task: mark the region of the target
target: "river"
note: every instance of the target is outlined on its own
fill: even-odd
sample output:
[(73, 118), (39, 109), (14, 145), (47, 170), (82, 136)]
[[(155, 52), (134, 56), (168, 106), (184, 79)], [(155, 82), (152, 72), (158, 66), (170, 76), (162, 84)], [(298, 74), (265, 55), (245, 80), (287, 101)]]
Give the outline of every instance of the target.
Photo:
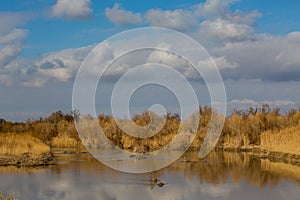
[[(197, 151), (192, 150), (183, 155), (181, 158), (171, 165), (161, 170), (152, 173), (144, 174), (131, 174), (119, 172), (105, 166), (95, 159), (89, 154), (56, 154), (55, 161), (58, 164), (45, 167), (31, 168), (22, 167), (18, 168), (14, 166), (0, 167), (0, 192), (13, 198), (21, 200), (24, 199), (32, 200), (43, 199), (78, 199), (123, 200), (156, 200), (160, 199), (165, 200), (223, 199), (227, 200), (244, 199), (267, 199), (278, 200), (282, 199), (295, 200), (300, 200), (300, 167), (294, 165), (278, 162), (271, 162), (268, 160), (263, 160), (247, 153), (242, 153), (222, 152), (224, 153), (211, 152), (209, 156), (203, 160), (199, 160)], [(153, 177), (157, 177), (166, 184), (161, 187), (153, 180)]]

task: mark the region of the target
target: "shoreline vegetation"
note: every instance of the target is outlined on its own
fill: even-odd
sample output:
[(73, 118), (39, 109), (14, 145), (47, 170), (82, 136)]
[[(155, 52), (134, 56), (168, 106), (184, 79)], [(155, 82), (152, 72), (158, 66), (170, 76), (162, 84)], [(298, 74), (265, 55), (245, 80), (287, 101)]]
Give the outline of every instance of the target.
[[(24, 122), (11, 122), (0, 118), (0, 165), (33, 166), (48, 165), (53, 163), (51, 152), (54, 149), (71, 148), (77, 148), (79, 152), (86, 152), (85, 146), (93, 145), (96, 141), (92, 141), (93, 137), (83, 141), (85, 145), (83, 145), (75, 127), (74, 120), (80, 119), (87, 122), (86, 124), (92, 124), (89, 122), (96, 122), (101, 125), (103, 131), (109, 140), (120, 148), (125, 149), (134, 153), (155, 151), (169, 143), (175, 136), (180, 126), (181, 120), (178, 114), (168, 113), (165, 117), (166, 122), (162, 129), (155, 135), (149, 138), (137, 138), (123, 132), (118, 126), (114, 118), (108, 115), (100, 114), (96, 120), (89, 116), (80, 116), (79, 112), (75, 111), (65, 114), (58, 110), (47, 117), (36, 120), (27, 120)], [(268, 159), (272, 161), (280, 161), (300, 165), (300, 109), (292, 109), (282, 114), (279, 107), (271, 108), (269, 105), (265, 104), (260, 107), (239, 110), (235, 109), (229, 116), (226, 116), (224, 126), (222, 132), (215, 149), (219, 151), (243, 151), (248, 152), (259, 157)], [(207, 106), (199, 106), (199, 127), (190, 148), (201, 148), (213, 114), (218, 115), (213, 109)], [(154, 113), (146, 111), (141, 114), (133, 116), (132, 121), (139, 126), (145, 126), (151, 123), (151, 119), (161, 119)], [(184, 148), (186, 144), (176, 144), (173, 148)], [(93, 132), (90, 127), (86, 127), (86, 131)], [(122, 119), (122, 123), (130, 120)], [(98, 136), (93, 138), (99, 140)]]
[(28, 134), (7, 133), (3, 134), (3, 132), (0, 136), (0, 165), (5, 166), (9, 165), (24, 166), (37, 166), (50, 164), (52, 160), (50, 152), (50, 146), (45, 144), (37, 138), (34, 137)]

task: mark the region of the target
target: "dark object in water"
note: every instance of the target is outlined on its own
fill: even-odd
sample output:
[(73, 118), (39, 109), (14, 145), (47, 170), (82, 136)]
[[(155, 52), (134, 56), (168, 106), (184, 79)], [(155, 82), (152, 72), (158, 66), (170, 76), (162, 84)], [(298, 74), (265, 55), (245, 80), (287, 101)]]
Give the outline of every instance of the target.
[(167, 183), (162, 182), (158, 182), (157, 185), (157, 186), (162, 187), (166, 185)]

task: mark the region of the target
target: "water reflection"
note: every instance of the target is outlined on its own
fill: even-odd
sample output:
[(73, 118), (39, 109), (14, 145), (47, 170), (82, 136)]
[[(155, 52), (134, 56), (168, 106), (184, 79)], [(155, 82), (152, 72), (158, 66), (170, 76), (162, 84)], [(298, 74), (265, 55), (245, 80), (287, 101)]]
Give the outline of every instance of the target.
[[(41, 168), (32, 168), (0, 167), (0, 192), (7, 194), (12, 194), (19, 199), (101, 199), (105, 200), (116, 199), (126, 199), (130, 200), (135, 199), (164, 199), (168, 200), (195, 199), (272, 199), (299, 199), (300, 193), (299, 187), (300, 183), (300, 167), (282, 163), (274, 163), (267, 160), (263, 160), (245, 153), (220, 153), (212, 152), (205, 160), (199, 160), (197, 151), (190, 151), (172, 165), (166, 168), (156, 172), (145, 174), (128, 174), (119, 172), (106, 167), (93, 158), (88, 154), (81, 154), (77, 155), (71, 154), (58, 156), (57, 161), (58, 165)], [(163, 182), (168, 182), (163, 187), (159, 187), (154, 177), (158, 177)]]

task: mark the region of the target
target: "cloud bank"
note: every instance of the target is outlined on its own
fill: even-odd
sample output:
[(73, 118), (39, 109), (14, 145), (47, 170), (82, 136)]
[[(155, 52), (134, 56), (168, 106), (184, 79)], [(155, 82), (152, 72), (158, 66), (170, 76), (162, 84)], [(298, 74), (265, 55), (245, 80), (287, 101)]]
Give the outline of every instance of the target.
[[(143, 13), (136, 13), (124, 9), (119, 3), (105, 9), (105, 16), (117, 26), (138, 25), (149, 25), (170, 28), (184, 32), (202, 44), (208, 51), (222, 73), (224, 80), (256, 80), (277, 82), (282, 81), (300, 81), (300, 58), (297, 53), (300, 48), (300, 32), (292, 32), (286, 35), (279, 36), (255, 33), (255, 20), (263, 15), (255, 10), (248, 12), (240, 10), (233, 10), (231, 6), (238, 1), (207, 0), (206, 2), (197, 4), (185, 9), (175, 9), (171, 10), (153, 9), (148, 10)], [(47, 54), (36, 60), (24, 59), (19, 57), (24, 44), (28, 31), (17, 27), (25, 23), (23, 15), (14, 13), (0, 13), (0, 23), (1, 27), (0, 34), (0, 83), (7, 85), (21, 85), (31, 87), (40, 87), (52, 79), (62, 82), (66, 82), (73, 79), (80, 64), (93, 46), (64, 50)], [(58, 0), (53, 7), (53, 16), (66, 19), (84, 19), (92, 14), (91, 0), (80, 0), (76, 1)], [(148, 54), (145, 58), (148, 62), (156, 62), (166, 64), (170, 64), (190, 78), (193, 78), (193, 72), (186, 69), (184, 62), (175, 56), (166, 52), (157, 51)], [(133, 63), (131, 57), (126, 65), (121, 63), (109, 75), (117, 75), (128, 70)], [(118, 49), (107, 49), (107, 52), (102, 52), (104, 62), (110, 62)], [(204, 67), (209, 67), (205, 59), (201, 63)], [(122, 45), (128, 45), (129, 41), (122, 41)]]

